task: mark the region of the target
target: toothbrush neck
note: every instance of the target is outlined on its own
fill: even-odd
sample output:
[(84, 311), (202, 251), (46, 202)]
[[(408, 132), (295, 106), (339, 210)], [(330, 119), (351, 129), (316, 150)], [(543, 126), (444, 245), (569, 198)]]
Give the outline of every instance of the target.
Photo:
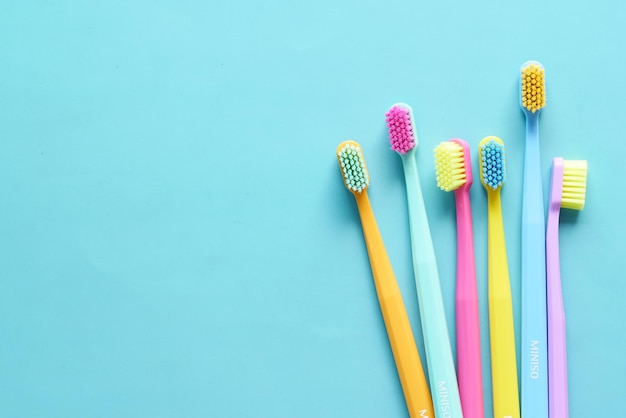
[(457, 297), (464, 299), (472, 298), (475, 294), (475, 268), (472, 217), (469, 192), (469, 188), (463, 187), (455, 191), (457, 230)]
[(526, 120), (526, 135), (528, 139), (538, 140), (538, 126), (539, 112), (535, 113), (528, 113)]
[(547, 236), (554, 237), (558, 240), (558, 228), (560, 216), (560, 206), (558, 206), (551, 204), (548, 212), (547, 221)]
[(454, 191), (455, 197), (456, 207), (456, 211), (457, 223), (459, 227), (459, 231), (468, 227), (469, 227), (469, 233), (471, 234), (472, 219), (471, 216), (471, 209), (469, 192), (469, 188), (462, 187)]
[(501, 219), (501, 201), (500, 190), (490, 190), (487, 192), (488, 202), (488, 207), (490, 215), (493, 213), (494, 216), (499, 216)]
[(528, 115), (526, 126), (526, 137), (524, 161), (523, 203), (522, 216), (525, 223), (531, 223), (541, 225), (540, 229), (545, 233), (545, 214), (543, 188), (540, 148), (538, 126), (538, 113)]

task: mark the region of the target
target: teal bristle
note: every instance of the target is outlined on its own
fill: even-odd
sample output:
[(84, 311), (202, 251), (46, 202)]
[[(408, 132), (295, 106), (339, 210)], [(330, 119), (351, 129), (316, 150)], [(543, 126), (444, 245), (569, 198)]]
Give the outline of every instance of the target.
[(482, 167), (481, 178), (484, 184), (490, 188), (495, 190), (502, 186), (506, 180), (506, 176), (504, 150), (504, 145), (493, 140), (492, 140), (481, 146), (481, 153)]
[(347, 143), (339, 150), (338, 155), (345, 184), (348, 189), (354, 192), (360, 193), (369, 186), (369, 178), (360, 146), (354, 143)]

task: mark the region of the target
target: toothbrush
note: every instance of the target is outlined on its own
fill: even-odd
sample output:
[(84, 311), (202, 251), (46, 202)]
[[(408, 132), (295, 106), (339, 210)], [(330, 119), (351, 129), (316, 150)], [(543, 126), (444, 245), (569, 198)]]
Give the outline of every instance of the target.
[(522, 284), (521, 381), (521, 411), (525, 418), (548, 418), (547, 322), (546, 297), (545, 238), (545, 226), (538, 126), (539, 115), (545, 106), (545, 70), (539, 62), (531, 61), (522, 64), (520, 78), (520, 105), (526, 117), (526, 135), (522, 213), (522, 274), (521, 278)]
[(562, 158), (553, 158), (551, 188), (546, 235), (548, 316), (548, 354), (549, 376), (549, 418), (568, 418), (568, 397), (565, 318), (560, 273), (558, 228), (560, 208), (567, 208), (581, 211), (584, 207), (586, 191), (587, 165), (586, 161), (563, 160)]
[(519, 418), (520, 414), (513, 312), (511, 291), (502, 214), (500, 191), (506, 179), (505, 154), (503, 141), (496, 137), (486, 137), (479, 144), (480, 179), (487, 192), (488, 208), (488, 291), (492, 376), (492, 391), (494, 418)]
[(374, 217), (367, 193), (369, 185), (369, 177), (360, 145), (353, 141), (345, 141), (339, 145), (336, 152), (345, 186), (355, 197), (360, 216), (377, 295), (409, 413), (411, 418), (425, 417), (434, 418), (431, 396), (400, 291)]
[(479, 314), (472, 226), (472, 216), (469, 192), (473, 182), (470, 151), (467, 143), (461, 139), (452, 139), (441, 143), (434, 150), (437, 185), (444, 191), (454, 191), (456, 206), (457, 228), (457, 267), (456, 298), (456, 332), (458, 375), (459, 391), (464, 418), (484, 418)]
[(405, 104), (396, 104), (385, 114), (392, 149), (400, 155), (403, 163), (407, 193), (413, 264), (427, 361), (428, 365), (430, 386), (433, 395), (436, 417), (447, 418), (462, 418), (462, 412), (453, 358), (446, 320), (436, 261), (420, 184), (415, 156), (418, 142), (411, 108)]

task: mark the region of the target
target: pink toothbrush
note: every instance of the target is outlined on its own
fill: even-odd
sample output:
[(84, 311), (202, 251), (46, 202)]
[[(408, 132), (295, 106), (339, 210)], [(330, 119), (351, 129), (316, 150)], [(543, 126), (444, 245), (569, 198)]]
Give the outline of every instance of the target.
[(472, 224), (472, 217), (469, 192), (473, 182), (470, 153), (467, 143), (459, 138), (440, 143), (434, 150), (438, 186), (445, 191), (454, 191), (456, 206), (457, 228), (457, 271), (456, 294), (456, 323), (458, 379), (462, 409), (464, 418), (484, 418), (479, 315)]

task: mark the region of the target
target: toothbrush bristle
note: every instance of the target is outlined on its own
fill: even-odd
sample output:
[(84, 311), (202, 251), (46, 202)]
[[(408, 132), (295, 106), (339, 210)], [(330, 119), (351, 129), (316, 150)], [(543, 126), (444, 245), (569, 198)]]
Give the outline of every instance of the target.
[(576, 210), (583, 210), (585, 203), (587, 175), (587, 161), (583, 160), (563, 160), (563, 181), (561, 207)]
[(480, 178), (484, 186), (492, 190), (496, 190), (502, 186), (506, 180), (505, 154), (504, 149), (504, 144), (498, 138), (492, 137), (490, 138), (485, 138), (480, 145)]
[(346, 188), (352, 192), (360, 193), (367, 189), (369, 185), (369, 177), (360, 145), (353, 141), (345, 141), (338, 146), (337, 155), (342, 175)]
[(416, 137), (410, 107), (400, 104), (396, 104), (390, 108), (388, 112), (385, 114), (391, 147), (391, 149), (401, 154), (405, 154), (416, 146)]
[(437, 146), (434, 150), (436, 177), (438, 187), (447, 192), (455, 190), (464, 185), (467, 181), (465, 162), (463, 147), (458, 143), (450, 141), (444, 141)]
[(524, 108), (533, 113), (544, 108), (546, 103), (545, 82), (545, 70), (540, 64), (532, 62), (521, 69), (521, 103)]

